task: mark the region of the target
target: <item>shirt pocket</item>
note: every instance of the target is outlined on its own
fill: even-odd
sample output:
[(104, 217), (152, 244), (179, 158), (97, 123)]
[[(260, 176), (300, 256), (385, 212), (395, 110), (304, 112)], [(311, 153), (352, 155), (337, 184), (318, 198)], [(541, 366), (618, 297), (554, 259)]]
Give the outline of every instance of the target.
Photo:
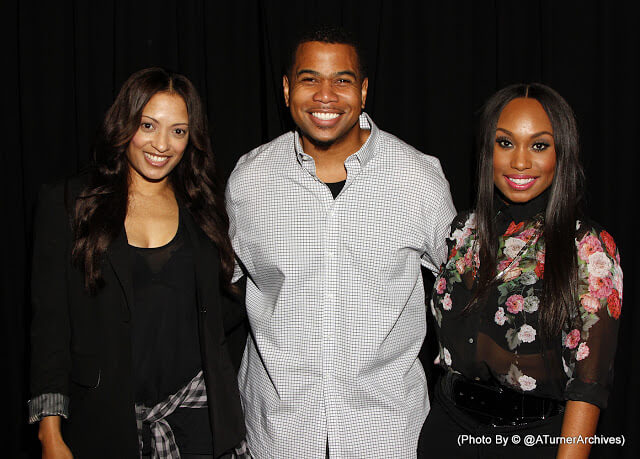
[(101, 370), (96, 357), (94, 356), (72, 354), (72, 360), (71, 381), (76, 384), (84, 388), (95, 389), (100, 385), (101, 375)]

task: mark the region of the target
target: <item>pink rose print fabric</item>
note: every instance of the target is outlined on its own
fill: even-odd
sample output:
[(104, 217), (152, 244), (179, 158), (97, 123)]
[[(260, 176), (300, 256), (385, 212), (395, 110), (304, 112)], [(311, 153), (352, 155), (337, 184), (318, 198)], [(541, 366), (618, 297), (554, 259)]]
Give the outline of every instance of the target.
[(571, 320), (564, 324), (560, 334), (545, 344), (539, 319), (544, 307), (545, 244), (544, 233), (535, 224), (540, 215), (522, 221), (504, 220), (498, 246), (496, 273), (505, 270), (479, 308), (467, 310), (467, 306), (475, 291), (475, 276), (479, 267), (474, 214), (460, 214), (452, 224), (448, 261), (443, 265), (435, 282), (431, 302), (431, 310), (436, 320), (440, 351), (437, 364), (476, 380), (497, 379), (503, 384), (517, 390), (546, 397), (586, 401), (601, 407), (605, 406), (623, 301), (623, 277), (618, 250), (612, 235), (594, 225), (578, 221), (575, 242), (578, 271), (578, 286)]

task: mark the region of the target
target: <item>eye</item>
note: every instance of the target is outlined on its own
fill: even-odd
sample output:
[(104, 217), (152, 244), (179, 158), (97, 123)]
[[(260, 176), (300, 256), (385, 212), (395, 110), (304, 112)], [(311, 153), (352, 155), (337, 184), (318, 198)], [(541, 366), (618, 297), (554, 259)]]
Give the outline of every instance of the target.
[(336, 83), (340, 85), (346, 84), (350, 84), (352, 81), (349, 79), (345, 78), (341, 78), (337, 80), (336, 79)]
[(313, 83), (317, 80), (315, 78), (308, 76), (309, 77), (304, 77), (300, 79), (300, 82), (305, 83)]
[(504, 137), (500, 137), (496, 138), (496, 144), (500, 147), (504, 149), (510, 148), (514, 146), (513, 145), (512, 143), (508, 138)]
[(550, 146), (548, 143), (544, 142), (535, 142), (532, 146), (531, 148), (535, 151), (542, 151), (546, 150)]
[(139, 125), (142, 130), (149, 131), (153, 129), (153, 124), (148, 122), (143, 122)]
[(177, 136), (182, 137), (186, 135), (187, 134), (187, 130), (183, 128), (177, 128), (173, 130), (175, 131), (174, 132)]

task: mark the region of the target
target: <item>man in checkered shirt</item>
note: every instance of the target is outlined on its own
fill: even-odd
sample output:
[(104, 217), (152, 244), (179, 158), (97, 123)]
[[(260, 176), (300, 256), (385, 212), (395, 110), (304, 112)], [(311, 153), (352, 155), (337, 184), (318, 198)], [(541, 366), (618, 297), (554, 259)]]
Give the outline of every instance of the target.
[(298, 130), (283, 135), (241, 157), (228, 182), (227, 195), (231, 237), (239, 262), (236, 278), (247, 275), (247, 310), (252, 329), (238, 377), (247, 424), (249, 449), (256, 458), (415, 458), (419, 432), (429, 409), (425, 375), (417, 356), (426, 332), (424, 295), (420, 265), (436, 271), (446, 257), (445, 240), (455, 209), (439, 161), (420, 152), (378, 128), (363, 111), (368, 85), (356, 45), (342, 30), (325, 28), (303, 38), (295, 49), (289, 71), (283, 78), (284, 97)]

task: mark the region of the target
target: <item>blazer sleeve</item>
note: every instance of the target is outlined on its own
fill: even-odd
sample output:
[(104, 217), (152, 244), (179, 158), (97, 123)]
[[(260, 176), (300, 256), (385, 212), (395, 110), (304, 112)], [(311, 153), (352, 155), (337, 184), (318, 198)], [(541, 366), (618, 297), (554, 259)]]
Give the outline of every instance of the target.
[(66, 417), (69, 391), (69, 378), (71, 365), (70, 350), (70, 327), (67, 285), (67, 276), (70, 260), (70, 249), (71, 233), (68, 215), (65, 209), (65, 187), (60, 185), (55, 187), (43, 186), (40, 192), (34, 220), (34, 236), (31, 283), (32, 323), (31, 324), (31, 380), (30, 421), (33, 422), (46, 415), (59, 414)]
[(235, 284), (237, 292), (233, 293), (226, 291), (221, 292), (221, 302), (225, 337), (228, 345), (230, 356), (236, 372), (239, 370), (245, 347), (249, 328), (246, 312), (245, 300), (246, 292), (246, 277), (244, 277)]

